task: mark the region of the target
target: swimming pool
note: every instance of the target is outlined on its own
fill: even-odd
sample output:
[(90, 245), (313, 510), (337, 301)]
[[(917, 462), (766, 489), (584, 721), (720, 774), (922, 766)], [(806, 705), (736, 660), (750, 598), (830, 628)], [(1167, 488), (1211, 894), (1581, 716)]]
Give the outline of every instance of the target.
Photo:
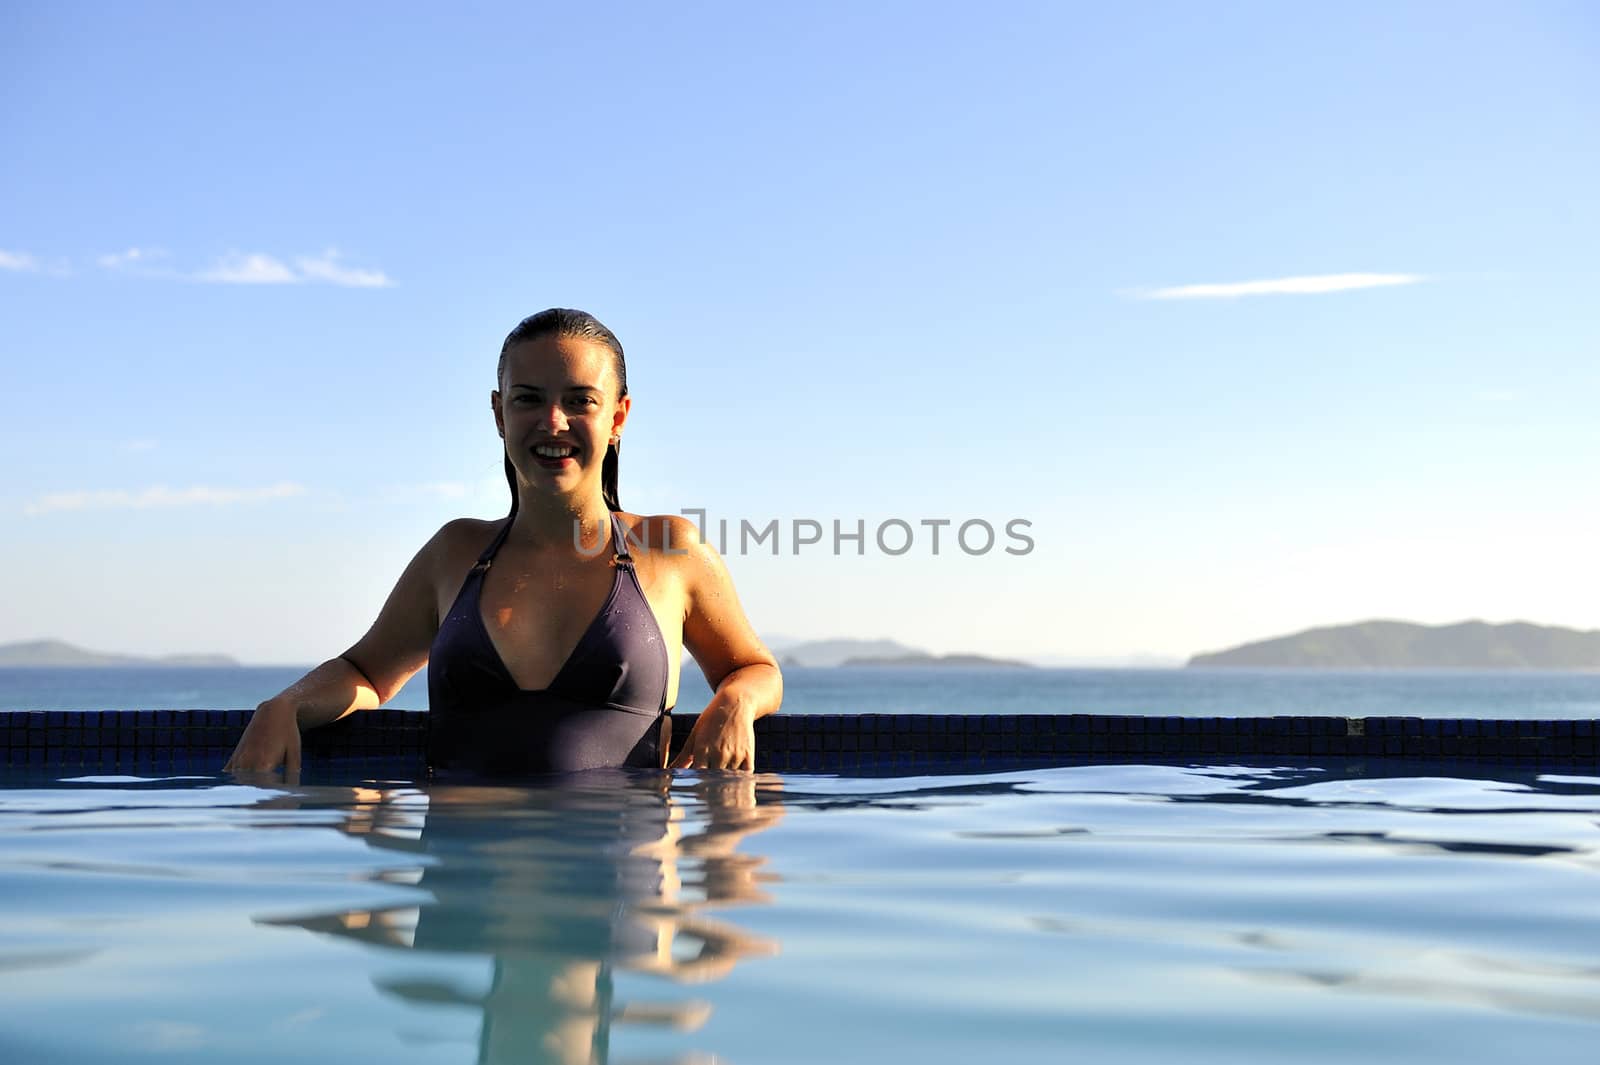
[(592, 773), (515, 788), (452, 788), (356, 776), (292, 787), (243, 785), (220, 778), (13, 772), (0, 796), (0, 884), (11, 914), (0, 930), (0, 1056), (15, 1062), (377, 1060), (388, 1062), (923, 1061), (1241, 1062), (1501, 1061), (1508, 1055), (1587, 1060), (1600, 1030), (1600, 775), (1462, 764), (1421, 777), (1344, 759), (1218, 760), (1200, 764), (1083, 765), (914, 775)]

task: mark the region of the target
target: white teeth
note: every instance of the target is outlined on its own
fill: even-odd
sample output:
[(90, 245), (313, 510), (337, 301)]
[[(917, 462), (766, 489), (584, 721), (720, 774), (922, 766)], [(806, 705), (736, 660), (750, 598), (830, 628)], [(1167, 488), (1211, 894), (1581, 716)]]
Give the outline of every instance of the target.
[(539, 446), (534, 449), (535, 453), (542, 457), (557, 458), (569, 457), (573, 454), (574, 449), (570, 447)]

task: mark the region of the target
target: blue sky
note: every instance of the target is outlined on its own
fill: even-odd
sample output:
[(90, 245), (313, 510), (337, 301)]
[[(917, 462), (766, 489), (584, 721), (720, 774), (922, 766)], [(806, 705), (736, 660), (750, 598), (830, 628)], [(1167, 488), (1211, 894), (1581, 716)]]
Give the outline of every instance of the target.
[[(1589, 4), (855, 5), (526, 6), (288, 5), (250, 11), (213, 5), (12, 3), (0, 8), (0, 458), (0, 641), (50, 636), (123, 652), (223, 651), (253, 662), (316, 662), (355, 641), (413, 551), (446, 519), (499, 514), (507, 504), (487, 398), (500, 341), (521, 316), (554, 304), (592, 310), (625, 342), (635, 406), (622, 465), (622, 501), (630, 510), (781, 523), (781, 555), (731, 548), (727, 559), (757, 629), (784, 637), (889, 636), (923, 648), (1039, 658), (1186, 654), (1315, 625), (1382, 616), (1441, 623), (1470, 617), (1600, 627), (1600, 508), (1592, 486), (1599, 445), (1600, 19)], [(1029, 554), (931, 552), (925, 520), (1029, 521)], [(794, 518), (868, 528), (865, 556), (791, 547)], [(890, 557), (869, 540), (878, 523), (898, 517), (918, 531), (910, 551)]]

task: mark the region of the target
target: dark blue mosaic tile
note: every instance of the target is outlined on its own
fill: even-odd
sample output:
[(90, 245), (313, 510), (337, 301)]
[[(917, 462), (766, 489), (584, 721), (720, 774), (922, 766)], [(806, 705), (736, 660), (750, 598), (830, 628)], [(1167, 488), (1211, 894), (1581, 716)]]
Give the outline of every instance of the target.
[[(1597, 751), (1593, 720), (1481, 721), (1470, 719), (1279, 717), (1268, 719), (1064, 715), (808, 715), (768, 718), (757, 723), (758, 747), (763, 766), (814, 765), (828, 771), (844, 771), (851, 765), (901, 769), (921, 758), (938, 758), (953, 766), (1042, 764), (1059, 757), (1219, 757), (1251, 755), (1444, 757), (1590, 767)], [(190, 766), (214, 773), (249, 719), (249, 711), (201, 711), (77, 712), (50, 711), (0, 714), (0, 744), (6, 764), (23, 765), (41, 757), (49, 767)], [(377, 765), (378, 758), (420, 758), (430, 722), (426, 715), (392, 710), (367, 712), (306, 736), (307, 758), (346, 765)], [(673, 714), (673, 730), (680, 746), (696, 715)], [(1353, 726), (1367, 735), (1346, 735)]]

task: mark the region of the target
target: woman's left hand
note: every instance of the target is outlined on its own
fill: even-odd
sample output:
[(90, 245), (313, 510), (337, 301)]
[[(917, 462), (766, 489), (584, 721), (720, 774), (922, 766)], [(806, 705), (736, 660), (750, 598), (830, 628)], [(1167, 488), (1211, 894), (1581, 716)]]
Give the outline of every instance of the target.
[(748, 708), (734, 703), (714, 701), (697, 718), (677, 758), (667, 768), (722, 769), (753, 771), (755, 753), (754, 716)]

